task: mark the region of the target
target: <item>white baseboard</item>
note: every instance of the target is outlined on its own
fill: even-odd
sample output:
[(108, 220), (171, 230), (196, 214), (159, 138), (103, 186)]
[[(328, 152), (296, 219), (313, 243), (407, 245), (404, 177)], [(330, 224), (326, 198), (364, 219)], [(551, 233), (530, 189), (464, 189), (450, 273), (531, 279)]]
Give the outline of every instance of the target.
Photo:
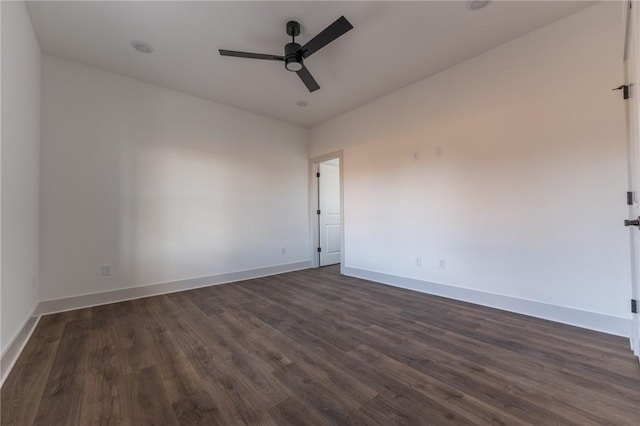
[(176, 281), (146, 285), (97, 293), (75, 296), (65, 298), (41, 301), (38, 306), (37, 313), (41, 315), (54, 313), (124, 301), (171, 293), (239, 281), (306, 269), (310, 267), (310, 261), (303, 261), (294, 263), (272, 266), (255, 269)]
[(566, 307), (485, 292), (442, 284), (349, 267), (343, 267), (341, 272), (345, 275), (412, 290), (499, 309), (545, 319), (553, 321), (624, 337), (630, 337), (632, 320), (623, 318)]
[(0, 387), (3, 385), (11, 370), (39, 322), (40, 316), (35, 314), (39, 305), (36, 304), (21, 326), (2, 352), (0, 355)]

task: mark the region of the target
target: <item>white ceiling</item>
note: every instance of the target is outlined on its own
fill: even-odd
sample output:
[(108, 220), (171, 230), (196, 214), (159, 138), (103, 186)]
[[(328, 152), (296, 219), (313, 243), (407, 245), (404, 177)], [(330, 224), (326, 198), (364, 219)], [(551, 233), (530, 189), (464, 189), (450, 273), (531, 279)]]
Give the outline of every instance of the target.
[[(303, 126), (312, 126), (449, 67), (593, 4), (579, 1), (525, 1), (493, 2), (479, 11), (470, 11), (464, 2), (306, 2), (60, 2), (28, 2), (28, 8), (42, 51), (49, 54)], [(281, 62), (219, 57), (218, 48), (282, 55), (284, 45), (290, 40), (285, 31), (285, 22), (293, 19), (301, 22), (302, 30), (297, 41), (303, 44), (342, 14), (355, 26), (352, 30), (305, 61), (322, 89), (310, 94), (296, 75), (285, 70)], [(154, 46), (155, 52), (143, 55), (129, 47), (132, 40), (146, 41)], [(298, 100), (308, 100), (308, 107), (295, 106)]]

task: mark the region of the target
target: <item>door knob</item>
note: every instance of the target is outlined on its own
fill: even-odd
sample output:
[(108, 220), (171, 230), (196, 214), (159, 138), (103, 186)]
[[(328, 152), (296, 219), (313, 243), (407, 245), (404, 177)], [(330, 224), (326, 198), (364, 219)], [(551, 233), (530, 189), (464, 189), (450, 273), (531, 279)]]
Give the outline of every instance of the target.
[(633, 220), (624, 220), (624, 225), (627, 226), (636, 226), (640, 227), (640, 215), (637, 219)]

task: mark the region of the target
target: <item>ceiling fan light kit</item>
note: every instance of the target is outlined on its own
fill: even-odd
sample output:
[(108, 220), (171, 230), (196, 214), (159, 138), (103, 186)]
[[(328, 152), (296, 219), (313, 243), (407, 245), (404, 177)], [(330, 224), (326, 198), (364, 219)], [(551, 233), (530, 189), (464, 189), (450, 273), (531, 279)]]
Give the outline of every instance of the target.
[(320, 87), (309, 71), (304, 65), (304, 60), (353, 28), (350, 22), (343, 15), (335, 21), (303, 46), (295, 42), (295, 37), (300, 34), (300, 24), (295, 21), (289, 21), (286, 25), (286, 33), (293, 38), (291, 42), (285, 45), (283, 56), (234, 51), (219, 49), (220, 55), (253, 59), (272, 60), (284, 62), (286, 70), (296, 73), (310, 92), (317, 91)]

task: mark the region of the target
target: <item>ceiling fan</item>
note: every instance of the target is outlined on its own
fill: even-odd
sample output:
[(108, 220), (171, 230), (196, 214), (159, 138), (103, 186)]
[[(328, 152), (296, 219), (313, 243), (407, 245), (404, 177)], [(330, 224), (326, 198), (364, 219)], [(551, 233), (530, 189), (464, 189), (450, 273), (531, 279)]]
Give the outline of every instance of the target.
[(317, 91), (320, 87), (309, 71), (304, 65), (304, 60), (353, 28), (350, 22), (343, 15), (318, 34), (303, 46), (295, 42), (295, 37), (300, 34), (300, 24), (295, 21), (289, 21), (286, 25), (286, 31), (288, 35), (292, 37), (292, 42), (285, 45), (284, 50), (284, 56), (234, 51), (219, 49), (219, 55), (256, 59), (283, 61), (287, 70), (298, 73), (297, 74), (310, 92)]

